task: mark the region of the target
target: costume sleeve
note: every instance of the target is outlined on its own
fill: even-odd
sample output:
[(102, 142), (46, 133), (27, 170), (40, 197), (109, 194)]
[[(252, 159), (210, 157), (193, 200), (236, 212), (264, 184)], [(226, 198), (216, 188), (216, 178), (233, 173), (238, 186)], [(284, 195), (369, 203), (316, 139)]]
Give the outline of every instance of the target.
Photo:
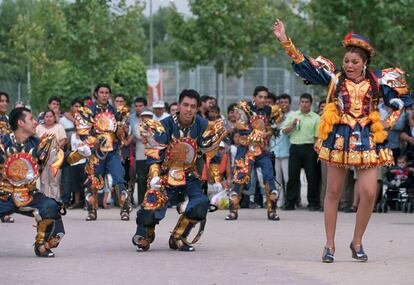
[(164, 126), (161, 122), (153, 120), (149, 120), (141, 123), (140, 127), (140, 131), (143, 142), (145, 145), (145, 150), (144, 152), (147, 157), (147, 164), (149, 167), (149, 173), (148, 180), (150, 180), (154, 177), (160, 175), (160, 167), (165, 155), (165, 150), (168, 145), (168, 135)]
[(272, 105), (271, 106), (270, 123), (273, 124), (278, 125), (282, 122), (283, 118), (283, 112), (280, 106), (276, 104)]
[(82, 107), (78, 110), (80, 111), (75, 114), (75, 121), (76, 131), (79, 135), (82, 142), (86, 144), (91, 148), (93, 148), (96, 138), (93, 131), (94, 118), (92, 110), (86, 107)]
[(62, 165), (64, 161), (65, 157), (64, 152), (59, 148), (57, 140), (55, 134), (51, 134), (45, 133), (39, 140), (38, 146), (36, 150), (39, 162), (42, 169), (44, 169), (49, 166), (54, 176), (56, 176), (58, 171)]
[(293, 63), (292, 63), (294, 71), (309, 84), (328, 86), (331, 80), (335, 75), (335, 67), (333, 63), (329, 60), (321, 56), (315, 59), (305, 56), (298, 50), (290, 39), (280, 43), (281, 47), (284, 49), (288, 56), (292, 59)]
[(246, 132), (249, 133), (249, 113), (250, 108), (247, 102), (243, 100), (237, 104), (236, 109), (238, 110), (240, 117), (239, 121), (236, 123), (235, 127), (240, 133), (240, 135), (246, 135)]
[(199, 139), (199, 143), (202, 152), (206, 154), (207, 162), (209, 162), (216, 154), (219, 147), (220, 142), (226, 137), (227, 133), (226, 129), (225, 129), (223, 120), (220, 119), (213, 122), (211, 121), (208, 122), (207, 126), (202, 133), (201, 137)]
[(382, 70), (382, 75), (378, 82), (380, 87), (380, 91), (383, 97), (385, 105), (386, 105), (394, 109), (385, 120), (385, 121), (390, 129), (395, 125), (399, 118), (401, 113), (402, 108), (409, 107), (413, 105), (413, 101), (411, 97), (411, 93), (408, 85), (405, 78), (405, 72), (397, 68), (390, 68)]
[(116, 135), (118, 139), (122, 144), (126, 144), (128, 131), (129, 129), (128, 123), (129, 119), (129, 108), (125, 106), (124, 106), (117, 108), (117, 110), (114, 109), (114, 112), (117, 123), (118, 130), (122, 130), (123, 131), (118, 131), (117, 130)]

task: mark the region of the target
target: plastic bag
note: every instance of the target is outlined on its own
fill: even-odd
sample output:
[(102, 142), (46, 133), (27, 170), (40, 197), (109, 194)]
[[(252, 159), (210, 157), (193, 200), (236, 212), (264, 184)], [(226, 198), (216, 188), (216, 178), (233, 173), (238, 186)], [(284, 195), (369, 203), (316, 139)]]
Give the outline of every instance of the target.
[(229, 205), (229, 199), (228, 194), (226, 190), (223, 190), (212, 196), (210, 203), (217, 206), (219, 210), (220, 209), (228, 209)]

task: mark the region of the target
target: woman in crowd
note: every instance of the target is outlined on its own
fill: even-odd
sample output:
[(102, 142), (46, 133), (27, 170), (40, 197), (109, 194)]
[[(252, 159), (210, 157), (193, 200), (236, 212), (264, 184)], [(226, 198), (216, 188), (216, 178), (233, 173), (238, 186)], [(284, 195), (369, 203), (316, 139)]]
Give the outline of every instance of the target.
[[(37, 137), (41, 138), (45, 134), (54, 134), (56, 137), (58, 145), (62, 149), (66, 142), (66, 134), (63, 126), (58, 123), (54, 111), (49, 109), (43, 113), (44, 123), (40, 124), (36, 127), (36, 133)], [(55, 175), (51, 169), (52, 168), (46, 168), (41, 175), (41, 184), (40, 191), (47, 196), (56, 200), (59, 201), (61, 196), (60, 193), (59, 183), (60, 179), (60, 171)]]

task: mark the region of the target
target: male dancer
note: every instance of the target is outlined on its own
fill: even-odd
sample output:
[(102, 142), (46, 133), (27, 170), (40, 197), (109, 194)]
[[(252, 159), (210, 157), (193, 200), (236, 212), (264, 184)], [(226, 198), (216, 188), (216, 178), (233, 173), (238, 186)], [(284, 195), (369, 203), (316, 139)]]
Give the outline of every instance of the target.
[(121, 142), (125, 139), (125, 121), (109, 102), (111, 94), (111, 89), (109, 85), (104, 83), (99, 83), (94, 90), (94, 96), (96, 100), (91, 106), (80, 108), (80, 112), (76, 114), (76, 124), (77, 132), (80, 136), (81, 140), (93, 150), (93, 154), (89, 158), (85, 167), (85, 171), (89, 177), (86, 182), (87, 190), (86, 188), (85, 198), (87, 205), (88, 213), (86, 221), (92, 221), (97, 219), (97, 207), (98, 201), (96, 192), (104, 187), (104, 176), (111, 173), (113, 180), (113, 184), (119, 200), (121, 220), (125, 221), (129, 221), (129, 197), (128, 192), (125, 186), (124, 176), (124, 172), (118, 150)]
[[(24, 107), (20, 107), (11, 111), (9, 118), (11, 133), (3, 136), (0, 141), (0, 169), (2, 169), (0, 176), (0, 218), (13, 213), (19, 213), (25, 215), (34, 217), (37, 223), (37, 233), (34, 246), (35, 254), (39, 257), (54, 257), (54, 253), (50, 249), (57, 247), (64, 234), (64, 229), (61, 215), (65, 213), (63, 205), (51, 198), (47, 197), (36, 189), (36, 183), (43, 169), (50, 167), (56, 174), (64, 159), (63, 151), (59, 149), (55, 136), (52, 134), (43, 136), (39, 139), (34, 137), (36, 122), (33, 118), (30, 110)], [(72, 163), (90, 154), (90, 149), (84, 147), (77, 152), (71, 153), (68, 157), (68, 161)]]
[[(169, 245), (171, 249), (182, 251), (194, 251), (192, 244), (198, 241), (203, 231), (209, 206), (209, 200), (202, 192), (200, 179), (196, 171), (196, 161), (199, 151), (206, 153), (207, 159), (211, 159), (217, 150), (220, 142), (226, 134), (223, 121), (209, 122), (196, 114), (200, 103), (200, 95), (194, 90), (182, 90), (179, 97), (178, 112), (175, 114), (160, 121), (149, 120), (141, 126), (141, 136), (146, 138), (146, 152), (149, 169), (148, 179), (150, 188), (144, 198), (143, 206), (137, 213), (137, 229), (132, 241), (138, 250), (147, 251), (155, 237), (155, 225), (164, 218), (167, 206), (166, 200), (176, 195), (183, 195), (188, 198), (177, 207), (180, 217), (169, 239)], [(194, 226), (200, 222), (200, 231), (192, 242), (187, 241), (187, 237)]]
[(241, 144), (237, 150), (235, 161), (233, 184), (234, 184), (230, 195), (229, 207), (230, 213), (226, 216), (226, 220), (238, 220), (238, 210), (241, 194), (245, 186), (249, 184), (250, 172), (254, 171), (253, 167), (261, 168), (262, 177), (259, 177), (259, 181), (266, 192), (266, 198), (267, 216), (269, 220), (280, 220), (276, 212), (277, 201), (279, 193), (276, 189), (269, 149), (269, 138), (272, 132), (271, 127), (272, 124), (277, 124), (279, 120), (283, 119), (281, 108), (277, 105), (266, 105), (266, 101), (268, 94), (268, 89), (263, 86), (257, 86), (254, 91), (252, 102), (241, 101), (237, 107), (240, 111), (241, 121), (236, 127), (239, 131)]

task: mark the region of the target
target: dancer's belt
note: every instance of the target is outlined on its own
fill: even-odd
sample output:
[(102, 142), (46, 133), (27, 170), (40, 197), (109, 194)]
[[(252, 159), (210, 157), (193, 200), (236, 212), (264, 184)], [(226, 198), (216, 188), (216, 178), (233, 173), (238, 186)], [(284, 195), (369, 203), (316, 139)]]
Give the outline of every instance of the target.
[(28, 204), (33, 200), (33, 194), (37, 192), (37, 190), (33, 184), (29, 185), (21, 186), (16, 187), (16, 186), (9, 185), (5, 184), (7, 185), (1, 185), (0, 188), (0, 197), (5, 195), (7, 200), (10, 196), (14, 199), (13, 200), (14, 204), (18, 207), (26, 206)]

